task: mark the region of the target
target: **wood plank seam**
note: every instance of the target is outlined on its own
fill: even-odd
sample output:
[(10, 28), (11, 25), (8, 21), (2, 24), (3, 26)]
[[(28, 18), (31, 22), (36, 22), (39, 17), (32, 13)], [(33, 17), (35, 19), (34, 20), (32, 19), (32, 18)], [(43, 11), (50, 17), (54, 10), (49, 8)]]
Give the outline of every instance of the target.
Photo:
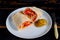
[[(6, 28), (6, 26), (0, 26), (0, 28)], [(60, 28), (60, 26), (56, 27), (59, 28)], [(53, 26), (52, 28), (54, 28)]]

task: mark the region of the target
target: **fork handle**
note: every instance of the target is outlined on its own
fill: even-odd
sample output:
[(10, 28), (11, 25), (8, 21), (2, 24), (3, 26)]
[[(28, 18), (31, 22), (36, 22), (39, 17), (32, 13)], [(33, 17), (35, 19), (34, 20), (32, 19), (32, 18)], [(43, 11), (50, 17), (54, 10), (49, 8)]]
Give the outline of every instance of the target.
[(55, 23), (54, 26), (54, 31), (56, 39), (58, 39), (59, 33), (58, 35), (57, 23)]

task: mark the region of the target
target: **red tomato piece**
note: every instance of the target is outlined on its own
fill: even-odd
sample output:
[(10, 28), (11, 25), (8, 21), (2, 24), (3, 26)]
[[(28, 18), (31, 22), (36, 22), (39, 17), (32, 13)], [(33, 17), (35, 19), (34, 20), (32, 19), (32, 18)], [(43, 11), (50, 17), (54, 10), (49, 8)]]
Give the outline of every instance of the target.
[(37, 17), (37, 14), (32, 10), (30, 8), (26, 8), (28, 9), (25, 9), (24, 14), (28, 16), (29, 16), (34, 22)]

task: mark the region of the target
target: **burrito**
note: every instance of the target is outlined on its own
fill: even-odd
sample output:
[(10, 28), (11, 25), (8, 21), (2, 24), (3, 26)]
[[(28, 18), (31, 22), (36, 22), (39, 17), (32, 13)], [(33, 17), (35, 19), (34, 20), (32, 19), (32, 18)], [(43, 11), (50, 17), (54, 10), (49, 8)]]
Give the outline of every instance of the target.
[(42, 14), (39, 8), (33, 7), (26, 7), (25, 9), (17, 13), (12, 16), (13, 23), (17, 26), (18, 30), (23, 29), (29, 26), (29, 25), (37, 20), (38, 20), (38, 19), (41, 15)]
[(12, 19), (13, 23), (17, 26), (18, 30), (23, 29), (29, 26), (32, 22), (27, 16), (19, 12), (15, 14), (12, 16)]
[(42, 14), (42, 13), (39, 8), (35, 7), (28, 7), (22, 12), (29, 17), (33, 22), (37, 20)]

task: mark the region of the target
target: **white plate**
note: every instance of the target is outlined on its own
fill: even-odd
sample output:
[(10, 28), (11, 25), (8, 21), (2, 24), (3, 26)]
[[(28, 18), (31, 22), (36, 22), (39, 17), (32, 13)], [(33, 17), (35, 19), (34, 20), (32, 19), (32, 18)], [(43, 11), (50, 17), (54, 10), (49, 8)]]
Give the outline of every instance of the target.
[[(25, 7), (17, 9), (11, 13), (10, 14), (7, 18), (6, 22), (6, 26), (9, 31), (9, 32), (18, 37), (27, 39), (31, 39), (43, 36), (44, 35), (51, 29), (52, 24), (52, 20), (49, 14), (45, 11), (41, 9), (40, 10), (42, 13), (43, 14), (40, 19), (43, 18), (47, 20), (48, 24), (43, 27), (38, 27), (40, 28), (35, 27), (33, 24), (29, 27), (23, 30), (18, 31), (14, 24), (12, 22), (12, 18), (11, 20), (12, 15), (13, 15), (18, 12), (25, 9), (27, 7)], [(17, 21), (18, 21), (18, 20), (17, 19)]]

